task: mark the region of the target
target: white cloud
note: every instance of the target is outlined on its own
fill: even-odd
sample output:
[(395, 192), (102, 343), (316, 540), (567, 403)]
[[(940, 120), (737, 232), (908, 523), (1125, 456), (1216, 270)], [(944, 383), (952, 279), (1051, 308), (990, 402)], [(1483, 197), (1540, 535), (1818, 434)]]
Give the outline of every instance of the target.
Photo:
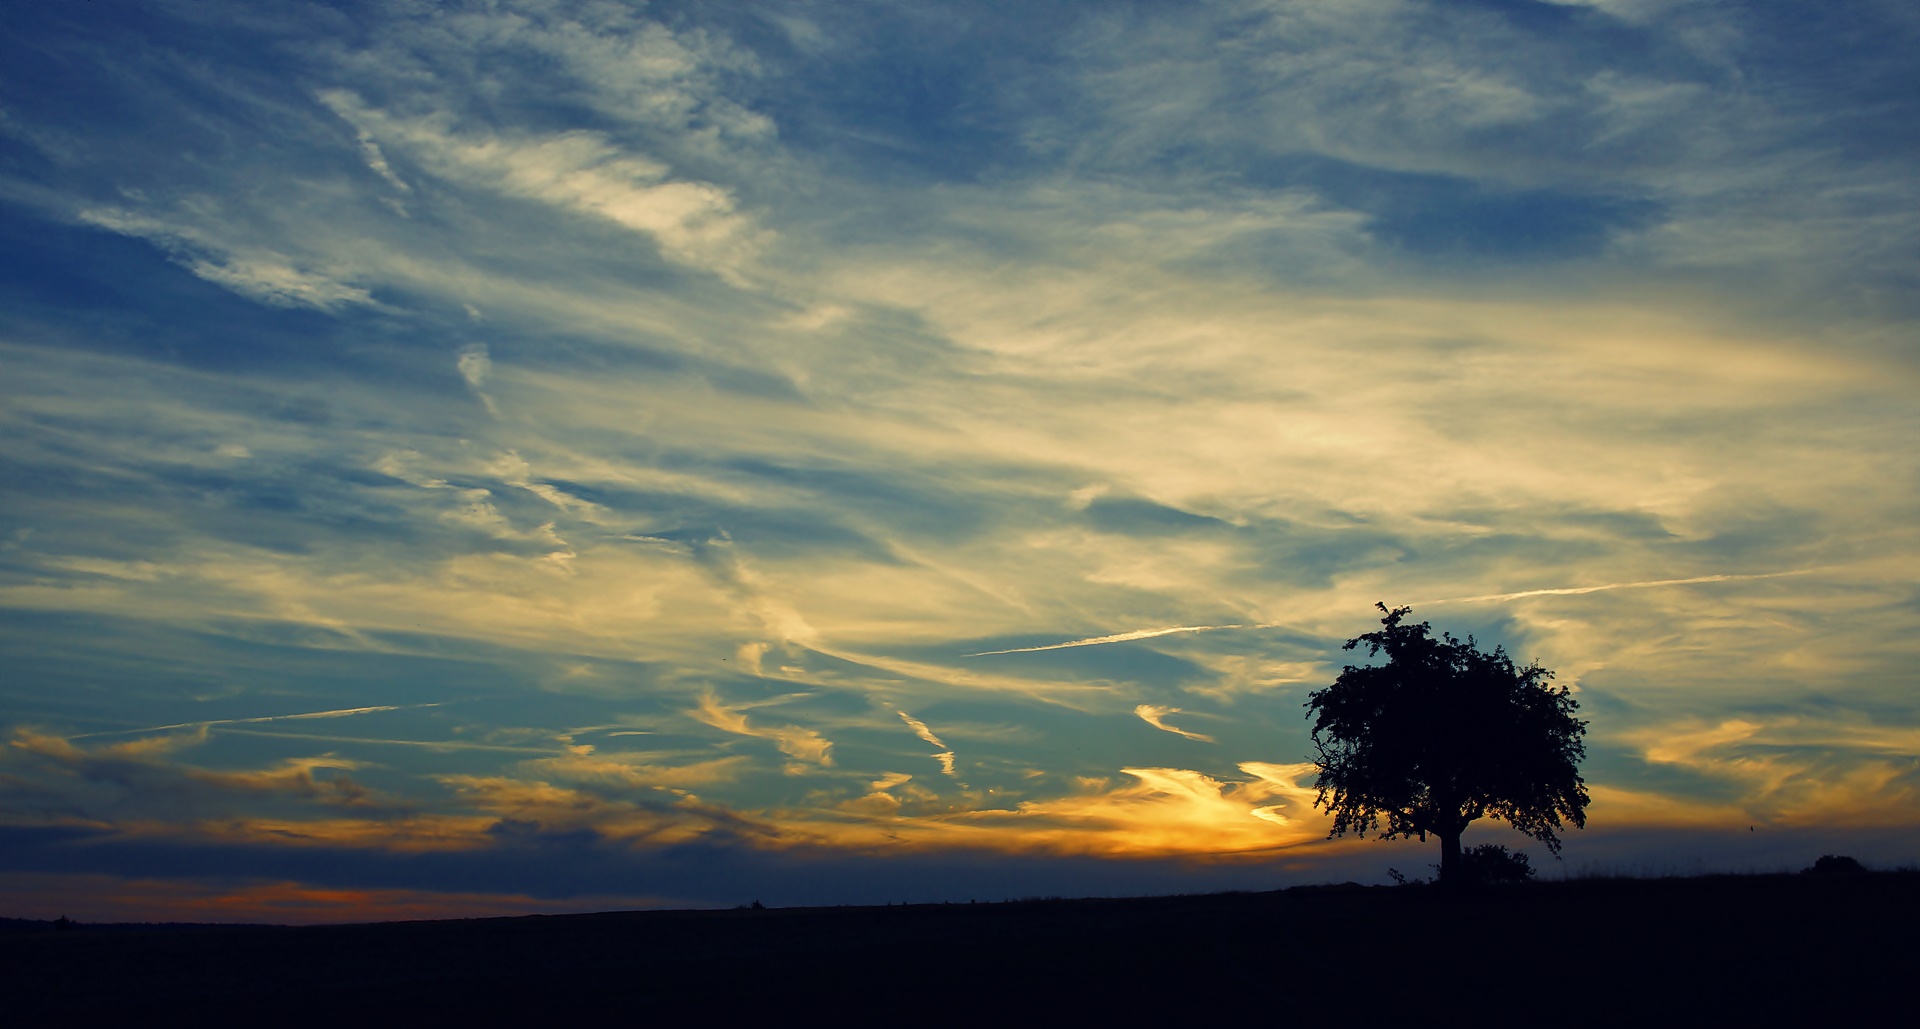
[(457, 366), (462, 376), (469, 386), (477, 390), (483, 386), (491, 373), (492, 365), (488, 349), (485, 344), (477, 343), (469, 345), (461, 350), (457, 359)]
[(405, 148), (423, 166), (452, 180), (597, 216), (653, 237), (668, 258), (737, 279), (768, 236), (737, 211), (731, 191), (713, 183), (670, 178), (668, 169), (655, 159), (623, 150), (604, 134), (583, 130), (524, 136), (456, 131), (444, 117), (398, 118), (369, 108), (351, 93), (331, 90), (320, 99), (363, 132)]
[(1134, 707), (1134, 714), (1143, 721), (1157, 729), (1202, 742), (1217, 742), (1213, 737), (1181, 729), (1167, 724), (1164, 720), (1167, 716), (1182, 713), (1182, 708), (1142, 704)]
[(1545, 588), (1486, 595), (1414, 602), (1423, 605), (1487, 602), (1496, 602), (1542, 596), (1570, 596), (1621, 589), (1632, 589), (1769, 579), (1787, 576), (1813, 574), (1818, 568), (1794, 571), (1740, 574), (1721, 574), (1678, 579), (1655, 580), (1636, 582), (1619, 582), (1588, 586)]
[(373, 304), (369, 290), (343, 281), (323, 269), (296, 266), (290, 259), (260, 247), (230, 247), (198, 228), (131, 212), (107, 209), (91, 209), (80, 212), (80, 220), (122, 234), (148, 239), (169, 252), (197, 276), (264, 303), (280, 306), (305, 306), (328, 311), (349, 304)]
[(1182, 626), (1152, 629), (1134, 630), (1120, 633), (1036, 646), (984, 652), (968, 655), (974, 657), (1004, 654), (1027, 653), (1140, 640), (1176, 634), (1205, 632), (1229, 629), (1248, 628), (1241, 625), (1221, 625), (1217, 626)]
[(358, 142), (369, 169), (373, 171), (402, 194), (411, 192), (411, 187), (394, 172), (376, 142), (367, 133), (361, 132), (358, 136)]
[(711, 692), (702, 695), (696, 708), (686, 713), (696, 720), (729, 733), (772, 740), (780, 751), (797, 760), (825, 767), (832, 765), (831, 751), (832, 743), (814, 730), (798, 727), (762, 728), (751, 726), (744, 713), (723, 704)]
[(938, 748), (944, 748), (947, 746), (928, 727), (925, 723), (915, 718), (903, 711), (895, 711), (899, 716), (920, 738)]

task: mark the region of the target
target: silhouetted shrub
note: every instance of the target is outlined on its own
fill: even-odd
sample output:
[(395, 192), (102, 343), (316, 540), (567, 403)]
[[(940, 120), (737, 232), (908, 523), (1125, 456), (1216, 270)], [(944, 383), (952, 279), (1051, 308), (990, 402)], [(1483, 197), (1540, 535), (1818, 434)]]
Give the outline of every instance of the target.
[(1849, 875), (1865, 873), (1866, 869), (1855, 859), (1849, 856), (1822, 855), (1812, 866), (1804, 870), (1808, 874), (1833, 875)]
[(1469, 881), (1487, 884), (1501, 884), (1525, 882), (1534, 876), (1535, 871), (1530, 865), (1528, 855), (1522, 851), (1509, 852), (1505, 846), (1488, 844), (1466, 849), (1461, 856)]

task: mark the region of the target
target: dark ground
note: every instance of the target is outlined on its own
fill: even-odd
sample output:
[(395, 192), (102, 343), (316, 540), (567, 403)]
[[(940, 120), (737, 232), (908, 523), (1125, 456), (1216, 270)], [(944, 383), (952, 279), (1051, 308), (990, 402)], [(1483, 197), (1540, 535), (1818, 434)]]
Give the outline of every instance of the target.
[(784, 1023), (949, 1024), (987, 1019), (1018, 1024), (1045, 1019), (1194, 1023), (1250, 1018), (1277, 1025), (1316, 1015), (1379, 1022), (1587, 1025), (1634, 1019), (1711, 1025), (1829, 1023), (1866, 1016), (1912, 1018), (1914, 977), (1920, 969), (1920, 872), (1546, 882), (1457, 894), (1430, 887), (1309, 887), (1262, 894), (888, 907), (646, 912), (314, 927), (79, 926), (60, 932), (44, 921), (0, 923), (0, 976), (12, 1025), (119, 1024), (132, 1018), (288, 1024), (402, 1019), (485, 1024), (582, 1017), (727, 1022), (758, 1015)]

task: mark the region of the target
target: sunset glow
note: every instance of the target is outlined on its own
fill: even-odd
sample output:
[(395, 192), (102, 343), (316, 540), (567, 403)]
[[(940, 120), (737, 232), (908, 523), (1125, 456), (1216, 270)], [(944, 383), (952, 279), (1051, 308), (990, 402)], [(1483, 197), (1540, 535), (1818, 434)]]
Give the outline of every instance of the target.
[[(1541, 872), (1795, 869), (1828, 852), (1883, 866), (1920, 863), (1920, 168), (1915, 14), (1891, 0), (1733, 6), (1674, 0), (1228, 0), (1203, 4), (192, 0), (11, 4), (0, 26), (0, 916), (314, 922), (612, 909), (1192, 892), (1385, 877), (1438, 859), (1430, 844), (1325, 837), (1302, 702), (1360, 656), (1340, 644), (1378, 625), (1377, 600), (1555, 671), (1588, 721), (1589, 822)], [(1468, 841), (1527, 843), (1484, 821)]]

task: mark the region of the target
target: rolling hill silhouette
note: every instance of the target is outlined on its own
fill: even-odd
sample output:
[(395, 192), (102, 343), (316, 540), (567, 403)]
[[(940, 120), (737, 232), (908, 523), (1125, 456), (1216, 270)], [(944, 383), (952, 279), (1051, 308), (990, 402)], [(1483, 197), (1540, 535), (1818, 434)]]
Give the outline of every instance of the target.
[(866, 907), (662, 911), (335, 926), (75, 926), (9, 920), (0, 933), (0, 955), (17, 1024), (105, 1024), (174, 1011), (200, 1022), (335, 1023), (344, 1018), (509, 1021), (601, 1017), (937, 1025), (1000, 1019), (1206, 1020), (1319, 1016), (1521, 1020), (1534, 1024), (1593, 1025), (1631, 1016), (1725, 1024), (1737, 1019), (1830, 1021), (1892, 1004), (1920, 953), (1912, 928), (1920, 911), (1920, 872), (1717, 877), (1650, 880), (1564, 880), (1470, 891), (1415, 887), (1320, 886), (1257, 894)]

